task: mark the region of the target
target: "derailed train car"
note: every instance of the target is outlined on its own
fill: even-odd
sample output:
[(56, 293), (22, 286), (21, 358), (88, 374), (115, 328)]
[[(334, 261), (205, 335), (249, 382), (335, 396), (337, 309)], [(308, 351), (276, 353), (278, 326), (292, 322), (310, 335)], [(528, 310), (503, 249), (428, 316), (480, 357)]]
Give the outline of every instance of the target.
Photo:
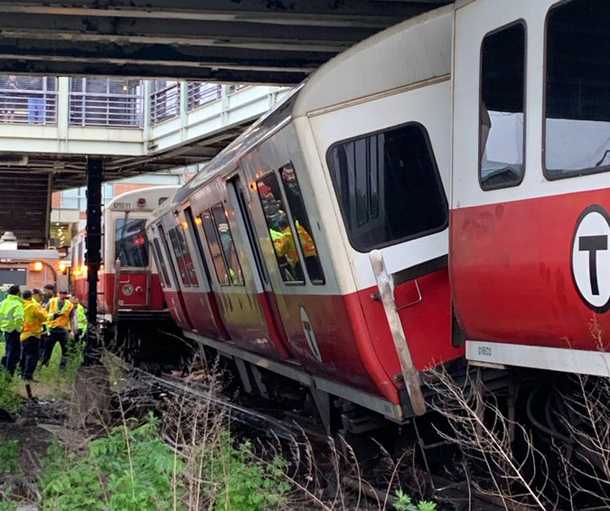
[(473, 0), (442, 8), (400, 24), (352, 48), (325, 65), (271, 113), (260, 120), (155, 212), (147, 227), (161, 268), (163, 289), (173, 317), (188, 338), (233, 360), (245, 390), (272, 398), (306, 388), (328, 428), (339, 410), (344, 426), (357, 430), (360, 418), (372, 412), (399, 423), (426, 410), (426, 396), (421, 384), (422, 371), (440, 365), (463, 371), (465, 355), (474, 363), (495, 367), (514, 366), (609, 375), (605, 353), (599, 351), (600, 336), (591, 335), (592, 320), (603, 334), (609, 325), (610, 265), (608, 195), (610, 92), (605, 59), (606, 30), (602, 27), (610, 8), (605, 0), (538, 1)]

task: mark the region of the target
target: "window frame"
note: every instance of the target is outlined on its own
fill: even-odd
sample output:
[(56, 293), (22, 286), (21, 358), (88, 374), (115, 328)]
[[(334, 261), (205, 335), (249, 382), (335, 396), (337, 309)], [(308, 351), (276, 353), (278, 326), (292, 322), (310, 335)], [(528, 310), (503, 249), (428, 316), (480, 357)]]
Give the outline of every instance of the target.
[[(211, 265), (214, 269), (214, 274), (219, 285), (223, 287), (231, 287), (231, 281), (228, 268), (221, 245), (221, 243), (218, 237), (214, 217), (210, 208), (204, 208), (198, 215), (202, 220), (202, 224), (201, 226), (203, 234), (212, 263)], [(206, 212), (208, 214), (213, 230), (214, 239), (218, 245), (219, 251), (227, 279), (223, 282), (218, 275), (218, 271), (214, 262), (214, 255), (213, 255), (208, 234), (204, 225), (205, 221), (204, 216)]]
[(159, 237), (153, 236), (150, 244), (152, 249), (153, 257), (161, 283), (164, 288), (171, 287), (169, 273), (167, 266), (167, 264), (161, 251), (161, 243), (158, 238)]
[[(113, 226), (114, 230), (114, 239), (113, 262), (120, 258), (117, 252), (118, 233), (119, 231), (117, 224), (121, 221), (126, 223), (131, 220), (135, 220), (143, 222), (142, 227), (142, 232), (144, 235), (145, 244), (144, 242), (143, 246), (146, 250), (147, 264), (142, 266), (123, 265), (121, 261), (121, 268), (126, 269), (131, 269), (136, 271), (150, 268), (151, 259), (150, 254), (150, 250), (148, 236), (146, 232), (146, 218), (130, 217), (128, 214), (124, 216), (115, 218)], [(125, 227), (122, 228), (124, 231)]]
[[(333, 187), (333, 199), (337, 201), (343, 222), (343, 227), (351, 247), (355, 251), (362, 254), (367, 254), (374, 250), (382, 249), (408, 242), (442, 232), (448, 228), (449, 224), (449, 204), (437, 161), (428, 130), (422, 122), (416, 121), (408, 121), (403, 123), (386, 127), (335, 142), (326, 150), (326, 163)], [(339, 196), (331, 164), (331, 154), (336, 147), (361, 139), (378, 135), (409, 126), (416, 126), (423, 130), (424, 138), (432, 163), (434, 179), (440, 192), (444, 208), (444, 212), (445, 220), (441, 226), (409, 236), (405, 236), (392, 241), (379, 244), (366, 250), (359, 250), (354, 244), (353, 236), (348, 226), (347, 218), (345, 214), (344, 206)]]
[[(224, 261), (229, 283), (232, 286), (243, 287), (246, 285), (245, 278), (243, 271), (243, 266), (236, 247), (234, 238), (225, 207), (224, 203), (221, 201), (209, 208), (219, 245), (220, 251)], [(227, 256), (220, 236), (219, 224), (215, 214), (214, 213), (214, 208), (221, 208), (225, 222), (227, 225), (229, 234), (231, 238), (231, 242), (239, 268), (241, 279), (239, 282), (234, 282), (232, 278), (229, 270), (233, 269), (231, 265), (228, 264)]]
[(548, 32), (549, 16), (552, 11), (569, 4), (577, 0), (560, 0), (549, 7), (545, 15), (544, 30), (543, 54), (542, 97), (542, 115), (541, 166), (545, 180), (553, 182), (573, 178), (606, 173), (610, 171), (610, 164), (598, 167), (595, 167), (567, 172), (559, 175), (550, 175), (546, 163), (547, 135), (547, 99), (548, 41)]
[[(172, 238), (172, 231), (181, 228), (181, 226), (172, 225), (167, 231), (167, 235), (169, 238), (170, 243), (169, 245), (173, 250), (173, 256), (176, 261), (177, 265), (179, 279), (178, 286), (181, 282), (181, 285), (185, 287), (191, 287), (190, 280), (187, 269), (186, 264), (182, 252), (182, 248), (177, 239), (177, 236), (175, 232), (173, 233), (177, 243), (175, 244)], [(184, 277), (180, 271), (180, 259), (182, 262), (182, 266), (184, 269)], [(174, 246), (178, 243), (178, 247)], [(179, 253), (176, 251), (179, 250)]]
[[(297, 252), (298, 259), (298, 263), (301, 269), (303, 276), (302, 280), (287, 281), (283, 278), (281, 270), (279, 258), (272, 238), (271, 237), (270, 229), (259, 191), (259, 184), (262, 183), (268, 186), (263, 180), (273, 174), (277, 182), (279, 191), (282, 196), (282, 200), (287, 206), (287, 201), (285, 197), (285, 193), (276, 169), (271, 169), (255, 181), (256, 187), (255, 191), (262, 213), (266, 228), (266, 232), (272, 245), (272, 249), (276, 263), (276, 267), (280, 275), (280, 279), (283, 284), (291, 287), (298, 286), (307, 286), (306, 270), (304, 270), (304, 263), (300, 249), (295, 241), (295, 248)], [(296, 228), (293, 221), (289, 206), (285, 212), (294, 239)]]
[[(485, 192), (489, 192), (497, 190), (519, 187), (524, 181), (527, 169), (527, 133), (527, 119), (528, 90), (527, 83), (528, 73), (529, 35), (527, 21), (523, 18), (519, 18), (486, 33), (482, 39), (479, 49), (479, 84), (477, 127), (477, 158), (478, 162), (477, 167), (477, 176), (480, 189)], [(481, 151), (482, 147), (481, 126), (481, 118), (483, 99), (483, 46), (487, 38), (497, 34), (505, 30), (518, 25), (522, 25), (524, 32), (524, 67), (523, 90), (523, 170), (519, 180), (509, 184), (483, 185), (482, 176), (482, 166)]]
[[(298, 243), (303, 260), (301, 265), (302, 269), (310, 283), (317, 286), (322, 286), (326, 284), (326, 279), (315, 237), (313, 233), (313, 227), (309, 215), (296, 169), (292, 160), (289, 160), (277, 169), (277, 173), (280, 177), (279, 182), (280, 189), (286, 204), (288, 217), (296, 232)], [(314, 281), (309, 274), (306, 263), (305, 248), (300, 238), (294, 217), (291, 204), (289, 202), (285, 183), (282, 174), (282, 170), (290, 166), (293, 169), (295, 181), (297, 185), (302, 206), (309, 228), (307, 232), (311, 239), (315, 248), (319, 265), (322, 272), (322, 279)], [(259, 194), (259, 201), (262, 207), (261, 199)]]

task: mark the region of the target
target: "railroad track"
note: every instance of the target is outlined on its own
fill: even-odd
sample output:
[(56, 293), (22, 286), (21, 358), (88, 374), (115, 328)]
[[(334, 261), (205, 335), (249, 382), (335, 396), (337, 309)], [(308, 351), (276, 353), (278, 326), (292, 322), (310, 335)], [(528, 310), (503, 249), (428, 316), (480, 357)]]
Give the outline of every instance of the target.
[[(107, 356), (124, 371), (127, 376), (163, 391), (180, 399), (203, 401), (228, 414), (232, 422), (236, 422), (247, 428), (257, 430), (270, 439), (279, 439), (298, 446), (307, 443), (325, 443), (329, 440), (328, 436), (305, 425), (299, 424), (293, 417), (291, 421), (282, 420), (260, 411), (233, 403), (226, 397), (214, 392), (205, 384), (195, 381), (187, 381), (181, 378), (167, 374), (159, 376), (133, 366), (108, 351)], [(465, 484), (454, 483), (433, 474), (432, 479), (437, 490), (437, 500), (450, 504), (457, 510), (484, 511), (503, 511), (507, 509), (489, 500), (484, 496), (470, 494)], [(345, 487), (360, 491), (368, 498), (374, 500), (385, 492), (344, 475), (340, 479)]]

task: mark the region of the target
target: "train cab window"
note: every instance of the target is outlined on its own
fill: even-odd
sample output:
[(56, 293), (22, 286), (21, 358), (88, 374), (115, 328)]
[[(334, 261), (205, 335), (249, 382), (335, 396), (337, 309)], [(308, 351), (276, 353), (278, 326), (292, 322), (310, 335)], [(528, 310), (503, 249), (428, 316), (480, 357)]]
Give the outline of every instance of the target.
[(186, 264), (183, 256), (182, 249), (182, 245), (179, 240), (177, 234), (177, 228), (173, 228), (168, 230), (168, 234), (170, 239), (172, 249), (177, 262), (179, 272), (180, 276), (182, 282), (184, 286), (190, 287), (190, 281), (188, 275)]
[(432, 149), (426, 129), (420, 123), (411, 123), (336, 144), (328, 151), (328, 161), (332, 179), (342, 212), (351, 244), (356, 250), (364, 252), (431, 234), (445, 229), (448, 222), (448, 206)]
[(225, 286), (230, 285), (229, 278), (229, 273), (222, 255), (219, 242), (217, 237), (215, 228), (213, 223), (211, 211), (207, 210), (200, 215), (203, 228), (212, 259), (213, 264), (218, 281), (220, 285)]
[(161, 248), (158, 238), (153, 238), (153, 246), (154, 248), (153, 253), (155, 257), (155, 261), (160, 275), (161, 275), (161, 282), (165, 288), (172, 285), (171, 284), (167, 267)]
[(296, 246), (294, 232), (286, 213), (287, 209), (283, 201), (279, 183), (276, 176), (273, 172), (257, 182), (258, 193), (265, 216), (266, 223), (280, 270), (281, 276), (284, 282), (294, 284), (305, 284), (304, 276), (298, 252)]
[(115, 228), (116, 237), (115, 240), (115, 260), (119, 259), (122, 267), (133, 267), (138, 268), (147, 267), (149, 263), (148, 245), (145, 230), (146, 219), (122, 218), (116, 219)]
[(244, 285), (244, 281), (241, 267), (226, 215), (222, 204), (218, 204), (212, 208), (212, 214), (218, 238), (220, 241), (220, 248), (224, 256), (224, 259), (228, 268), (230, 281), (234, 285)]
[(280, 168), (279, 172), (291, 215), (295, 223), (298, 234), (298, 238), (302, 253), (304, 257), (305, 267), (311, 281), (315, 285), (320, 285), (324, 284), (324, 276), (313, 235), (311, 226), (302, 195), (299, 183), (292, 162), (290, 162)]
[[(197, 276), (192, 257), (182, 230), (180, 228), (176, 228), (175, 234), (178, 243), (180, 247), (180, 252), (183, 259), (187, 275), (187, 276), (192, 287), (199, 287)], [(182, 225), (183, 229), (186, 224), (185, 224)]]
[(490, 190), (520, 185), (524, 175), (524, 152), (525, 130), (524, 114), (525, 98), (525, 50), (526, 32), (524, 24), (519, 22), (488, 35), (483, 40), (481, 51), (481, 93), (479, 119), (480, 126), (479, 133), (479, 179), (482, 190)]
[(546, 24), (545, 143), (544, 154), (545, 174), (548, 179), (557, 179), (610, 170), (610, 33), (607, 28), (610, 17), (610, 3), (606, 0), (574, 0), (559, 3), (549, 11)]

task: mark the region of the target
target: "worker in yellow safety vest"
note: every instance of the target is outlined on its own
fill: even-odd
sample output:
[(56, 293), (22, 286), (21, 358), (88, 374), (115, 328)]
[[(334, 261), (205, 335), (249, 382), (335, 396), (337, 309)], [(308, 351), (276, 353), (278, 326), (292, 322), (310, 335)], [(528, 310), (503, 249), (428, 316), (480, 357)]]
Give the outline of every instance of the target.
[(73, 295), (70, 299), (76, 309), (76, 331), (74, 339), (75, 343), (79, 343), (83, 338), (87, 331), (88, 327), (88, 321), (86, 311), (79, 298), (74, 296)]
[(47, 365), (49, 362), (56, 343), (60, 344), (62, 355), (60, 365), (60, 369), (65, 369), (67, 361), (68, 343), (70, 333), (74, 333), (75, 329), (73, 324), (76, 310), (73, 303), (69, 300), (67, 291), (60, 291), (57, 297), (52, 298), (48, 304), (48, 313), (47, 318), (49, 331), (42, 360), (42, 365)]
[(44, 324), (47, 318), (47, 314), (45, 310), (36, 299), (33, 299), (33, 292), (29, 290), (24, 290), (22, 295), (24, 306), (23, 329), (20, 336), (21, 344), (20, 366), (21, 370), (22, 378), (27, 381), (33, 380), (34, 372), (40, 356), (40, 346), (39, 346)]
[(20, 289), (18, 285), (12, 285), (8, 291), (8, 295), (0, 304), (0, 329), (4, 335), (6, 343), (6, 348), (5, 353), (1, 361), (2, 366), (9, 371), (10, 374), (13, 374), (19, 362), (21, 349), (20, 340), (20, 334), (23, 324), (23, 302), (20, 294)]

